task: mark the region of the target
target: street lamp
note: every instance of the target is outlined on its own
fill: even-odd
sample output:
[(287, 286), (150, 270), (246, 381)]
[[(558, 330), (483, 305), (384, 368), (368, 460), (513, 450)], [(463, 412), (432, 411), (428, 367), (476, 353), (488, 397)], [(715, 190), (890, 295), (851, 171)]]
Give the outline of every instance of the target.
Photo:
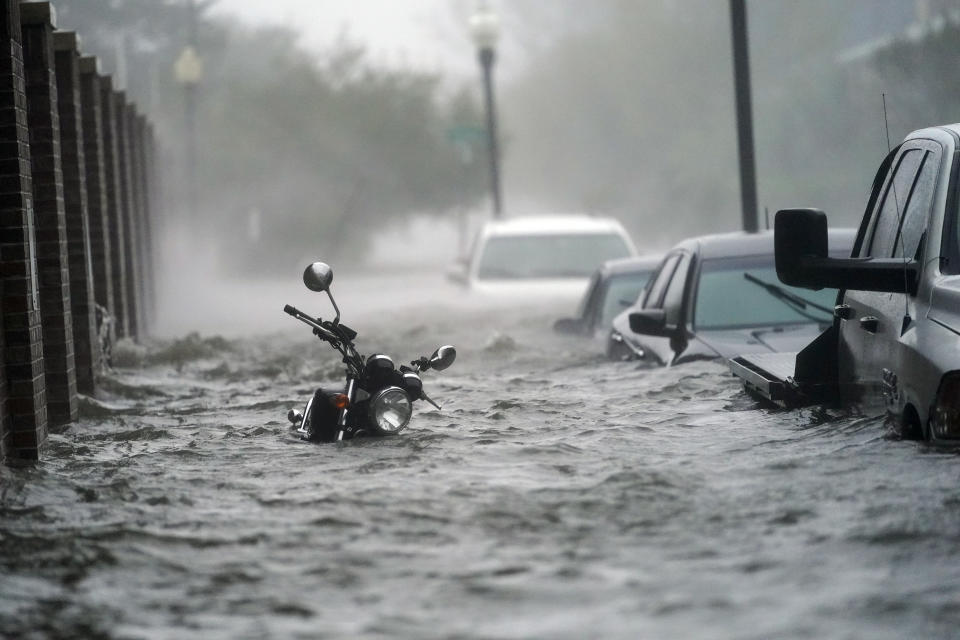
[(203, 67), (201, 59), (192, 45), (186, 45), (174, 65), (174, 78), (183, 87), (185, 99), (185, 147), (187, 152), (186, 173), (189, 212), (191, 216), (196, 215), (197, 203), (197, 157), (196, 134), (197, 106), (197, 88), (203, 77)]
[(483, 74), (483, 82), (486, 107), (488, 142), (492, 200), (494, 217), (499, 218), (502, 214), (502, 200), (501, 195), (497, 125), (492, 78), (492, 70), (495, 58), (495, 46), (500, 33), (499, 19), (486, 0), (479, 0), (475, 11), (469, 21), (470, 33), (477, 48), (479, 60)]

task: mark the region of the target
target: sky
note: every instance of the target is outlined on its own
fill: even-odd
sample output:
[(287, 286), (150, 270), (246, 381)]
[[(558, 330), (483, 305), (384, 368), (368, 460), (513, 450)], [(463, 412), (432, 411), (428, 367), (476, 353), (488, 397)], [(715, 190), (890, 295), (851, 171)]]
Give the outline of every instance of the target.
[(302, 43), (309, 49), (323, 51), (342, 34), (366, 46), (372, 62), (385, 66), (411, 66), (425, 70), (464, 75), (476, 71), (473, 45), (469, 39), (466, 22), (474, 3), (470, 0), (220, 0), (211, 13), (233, 15), (248, 23), (274, 23), (292, 27), (303, 34)]

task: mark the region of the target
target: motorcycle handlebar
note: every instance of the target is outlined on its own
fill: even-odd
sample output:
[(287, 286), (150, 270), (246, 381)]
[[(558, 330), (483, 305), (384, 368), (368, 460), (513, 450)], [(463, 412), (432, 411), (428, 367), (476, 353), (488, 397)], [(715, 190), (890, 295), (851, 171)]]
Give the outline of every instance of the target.
[(338, 338), (315, 320), (291, 305), (288, 304), (284, 306), (284, 312), (312, 327), (314, 334), (321, 338), (331, 342), (339, 342)]

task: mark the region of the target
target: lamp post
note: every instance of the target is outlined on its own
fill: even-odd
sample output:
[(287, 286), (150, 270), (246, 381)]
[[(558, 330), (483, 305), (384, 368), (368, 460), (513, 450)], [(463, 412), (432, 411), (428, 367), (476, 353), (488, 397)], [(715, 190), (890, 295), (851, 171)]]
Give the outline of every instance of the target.
[(189, 212), (191, 216), (196, 215), (197, 203), (197, 156), (196, 133), (197, 107), (197, 88), (203, 76), (203, 69), (202, 62), (193, 46), (186, 45), (174, 65), (174, 75), (177, 82), (184, 89), (185, 109), (185, 137), (186, 161), (185, 165)]
[(494, 218), (502, 217), (502, 201), (500, 180), (499, 153), (495, 104), (492, 77), (492, 71), (495, 58), (495, 47), (500, 31), (499, 19), (486, 0), (479, 0), (477, 7), (469, 21), (470, 33), (477, 48), (479, 61), (482, 71), (486, 112), (492, 203)]

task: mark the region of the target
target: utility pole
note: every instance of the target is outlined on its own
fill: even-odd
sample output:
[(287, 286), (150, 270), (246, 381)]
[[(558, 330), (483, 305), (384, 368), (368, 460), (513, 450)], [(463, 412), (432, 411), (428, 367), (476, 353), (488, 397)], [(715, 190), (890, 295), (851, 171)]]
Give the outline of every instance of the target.
[(745, 0), (730, 0), (736, 114), (738, 138), (739, 162), (743, 231), (754, 232), (758, 231), (755, 156), (754, 145), (748, 40), (748, 27)]

